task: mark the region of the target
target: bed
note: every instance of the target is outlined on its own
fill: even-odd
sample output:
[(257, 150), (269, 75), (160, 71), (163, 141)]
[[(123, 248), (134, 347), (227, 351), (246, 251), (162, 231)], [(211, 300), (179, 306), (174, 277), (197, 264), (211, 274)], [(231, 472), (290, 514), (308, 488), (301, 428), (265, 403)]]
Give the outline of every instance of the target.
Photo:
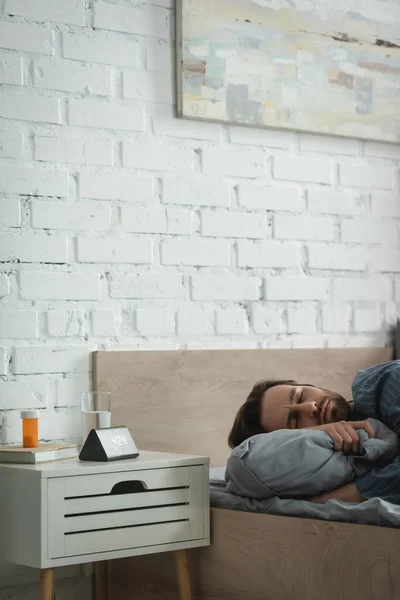
[[(291, 378), (336, 390), (349, 399), (353, 377), (357, 370), (393, 359), (393, 348), (364, 348), (366, 349), (171, 351), (104, 351), (93, 353), (93, 389), (111, 391), (113, 395), (113, 425), (128, 425), (139, 448), (209, 455), (213, 467), (224, 465), (230, 452), (226, 440), (234, 415), (255, 381), (264, 378)], [(221, 508), (211, 508), (211, 547), (194, 549), (188, 554), (194, 600), (338, 600), (398, 600), (400, 596), (400, 533), (396, 528), (354, 524), (240, 511)], [(124, 600), (129, 597), (151, 600), (174, 600), (178, 598), (172, 556), (165, 554), (113, 561), (109, 566), (109, 600)]]

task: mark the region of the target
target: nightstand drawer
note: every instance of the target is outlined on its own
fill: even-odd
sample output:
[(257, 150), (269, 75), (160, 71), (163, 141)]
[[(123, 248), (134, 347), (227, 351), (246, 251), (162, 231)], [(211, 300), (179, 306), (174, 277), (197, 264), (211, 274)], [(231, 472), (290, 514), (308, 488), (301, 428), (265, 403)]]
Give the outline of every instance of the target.
[(128, 471), (95, 475), (53, 478), (48, 482), (48, 558), (56, 558), (131, 548), (135, 548), (203, 538), (204, 534), (204, 466), (166, 468), (138, 471)]

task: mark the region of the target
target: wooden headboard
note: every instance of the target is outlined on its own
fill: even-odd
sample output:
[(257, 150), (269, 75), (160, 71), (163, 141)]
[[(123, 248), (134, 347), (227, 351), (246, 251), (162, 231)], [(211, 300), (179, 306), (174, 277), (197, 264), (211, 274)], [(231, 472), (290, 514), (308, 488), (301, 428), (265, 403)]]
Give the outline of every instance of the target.
[(113, 425), (126, 425), (132, 433), (139, 448), (210, 455), (212, 465), (223, 465), (229, 454), (227, 437), (237, 410), (244, 401), (256, 381), (268, 378), (294, 379), (302, 383), (309, 383), (337, 391), (351, 400), (351, 384), (357, 370), (393, 359), (393, 348), (335, 349), (176, 351), (100, 351), (93, 354), (93, 390), (112, 392)]

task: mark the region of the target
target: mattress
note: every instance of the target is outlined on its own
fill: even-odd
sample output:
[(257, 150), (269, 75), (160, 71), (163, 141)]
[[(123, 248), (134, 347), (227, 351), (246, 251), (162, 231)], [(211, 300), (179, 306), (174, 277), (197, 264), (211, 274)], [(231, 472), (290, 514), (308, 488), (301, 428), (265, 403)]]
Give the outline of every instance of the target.
[(331, 500), (324, 504), (316, 504), (302, 500), (274, 498), (262, 501), (238, 496), (227, 491), (224, 477), (225, 467), (210, 468), (210, 507), (225, 509), (252, 512), (275, 515), (317, 519), (362, 524), (400, 528), (400, 506), (389, 503), (378, 498), (371, 499), (360, 504), (342, 502), (335, 500)]

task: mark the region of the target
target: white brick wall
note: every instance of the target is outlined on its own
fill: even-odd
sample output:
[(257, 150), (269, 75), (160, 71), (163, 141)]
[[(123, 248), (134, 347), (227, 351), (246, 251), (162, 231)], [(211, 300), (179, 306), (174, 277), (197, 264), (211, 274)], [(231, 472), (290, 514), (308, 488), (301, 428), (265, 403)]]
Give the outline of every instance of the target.
[[(396, 145), (175, 119), (174, 112), (175, 69), (174, 0), (134, 2), (123, 0), (0, 0), (0, 193), (0, 412), (1, 442), (19, 442), (21, 407), (41, 409), (41, 439), (80, 438), (80, 392), (90, 387), (90, 350), (102, 347), (224, 348), (358, 346), (384, 343), (389, 322), (400, 309), (400, 151)], [(9, 600), (28, 600), (35, 592), (19, 585), (13, 591), (0, 568), (0, 588), (6, 585)], [(60, 592), (66, 600), (78, 597), (72, 584)], [(80, 600), (88, 598), (87, 587), (76, 581)]]
[(225, 310), (217, 311), (216, 316), (216, 330), (218, 335), (229, 335), (233, 334), (235, 335), (246, 334), (248, 329), (248, 325), (246, 312), (243, 310), (232, 309), (234, 310)]
[(34, 81), (35, 87), (44, 89), (55, 90), (60, 90), (70, 92), (88, 92), (96, 95), (107, 96), (111, 95), (111, 70), (107, 69), (79, 67), (75, 65), (71, 66), (58, 66), (42, 59), (35, 62), (34, 69)]
[(49, 310), (47, 313), (47, 332), (50, 337), (82, 337), (84, 334), (84, 312), (80, 310)]
[(21, 158), (22, 154), (23, 138), (23, 133), (18, 131), (10, 131), (0, 130), (0, 157), (5, 158)]
[(21, 207), (20, 198), (6, 197), (4, 198), (0, 198), (0, 225), (6, 227), (19, 227), (21, 223)]

